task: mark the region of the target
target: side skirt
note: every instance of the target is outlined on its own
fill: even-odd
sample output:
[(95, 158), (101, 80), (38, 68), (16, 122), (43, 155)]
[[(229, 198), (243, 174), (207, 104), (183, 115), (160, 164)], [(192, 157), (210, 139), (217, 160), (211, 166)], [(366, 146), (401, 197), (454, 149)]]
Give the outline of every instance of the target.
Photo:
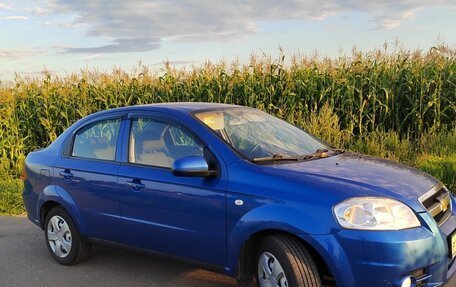
[(122, 249), (134, 252), (139, 253), (150, 255), (154, 257), (166, 259), (179, 262), (190, 265), (217, 273), (229, 276), (231, 277), (223, 266), (221, 266), (201, 261), (190, 259), (168, 254), (155, 251), (147, 249), (136, 247), (125, 244), (97, 238), (89, 237), (85, 237), (85, 240), (94, 244), (113, 247)]

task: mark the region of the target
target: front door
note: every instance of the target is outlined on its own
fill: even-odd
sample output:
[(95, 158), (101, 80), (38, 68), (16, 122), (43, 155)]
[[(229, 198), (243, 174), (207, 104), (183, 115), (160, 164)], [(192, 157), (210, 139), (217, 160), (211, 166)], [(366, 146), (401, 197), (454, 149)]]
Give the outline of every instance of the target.
[(220, 172), (218, 176), (213, 178), (195, 177), (179, 177), (172, 174), (171, 167), (174, 160), (187, 156), (205, 156), (210, 165), (215, 168), (219, 165), (219, 161), (205, 144), (185, 127), (172, 119), (157, 118), (142, 116), (131, 119), (128, 143), (128, 162), (120, 166), (118, 182), (121, 194), (121, 212), (124, 223), (124, 239), (128, 244), (164, 253), (224, 266), (226, 262), (226, 192), (225, 175)]

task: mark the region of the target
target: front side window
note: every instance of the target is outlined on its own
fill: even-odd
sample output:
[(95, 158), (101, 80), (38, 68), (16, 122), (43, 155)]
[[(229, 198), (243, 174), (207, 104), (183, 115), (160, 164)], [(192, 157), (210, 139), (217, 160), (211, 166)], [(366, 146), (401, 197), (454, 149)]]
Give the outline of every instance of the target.
[(121, 119), (113, 119), (98, 122), (87, 126), (78, 131), (75, 135), (72, 152), (72, 156), (76, 157), (94, 159), (115, 161), (115, 157), (117, 141), (119, 134)]
[(228, 143), (235, 150), (240, 154), (249, 160), (252, 160), (277, 156), (286, 156), (290, 157), (303, 156), (314, 153), (319, 150), (330, 148), (314, 138), (304, 131), (284, 121), (272, 116), (258, 110), (247, 108), (229, 108), (227, 109), (200, 112), (195, 114), (196, 117)]
[(189, 132), (182, 126), (162, 121), (158, 121), (148, 118), (133, 119), (130, 133), (129, 154), (129, 162), (160, 167), (171, 168), (174, 161), (177, 159), (188, 156), (203, 156), (204, 146)]

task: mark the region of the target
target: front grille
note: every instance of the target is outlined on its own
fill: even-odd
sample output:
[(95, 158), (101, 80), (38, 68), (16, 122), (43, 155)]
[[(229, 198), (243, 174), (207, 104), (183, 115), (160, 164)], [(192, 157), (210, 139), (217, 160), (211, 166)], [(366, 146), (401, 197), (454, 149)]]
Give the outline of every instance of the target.
[(449, 190), (442, 184), (438, 184), (419, 198), (420, 201), (429, 213), (435, 220), (440, 226), (448, 219), (451, 214), (452, 210), (451, 201), (451, 196)]

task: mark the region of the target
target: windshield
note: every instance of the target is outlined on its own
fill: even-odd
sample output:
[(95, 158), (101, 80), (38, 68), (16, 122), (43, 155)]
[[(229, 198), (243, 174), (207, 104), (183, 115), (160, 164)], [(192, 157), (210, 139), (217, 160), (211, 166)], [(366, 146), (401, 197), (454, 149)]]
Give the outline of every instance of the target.
[(207, 126), (215, 132), (236, 150), (240, 154), (249, 160), (271, 157), (294, 157), (306, 155), (314, 153), (319, 150), (324, 150), (330, 147), (320, 142), (304, 131), (282, 120), (255, 109), (247, 108), (229, 108), (227, 109), (199, 112), (194, 115)]

